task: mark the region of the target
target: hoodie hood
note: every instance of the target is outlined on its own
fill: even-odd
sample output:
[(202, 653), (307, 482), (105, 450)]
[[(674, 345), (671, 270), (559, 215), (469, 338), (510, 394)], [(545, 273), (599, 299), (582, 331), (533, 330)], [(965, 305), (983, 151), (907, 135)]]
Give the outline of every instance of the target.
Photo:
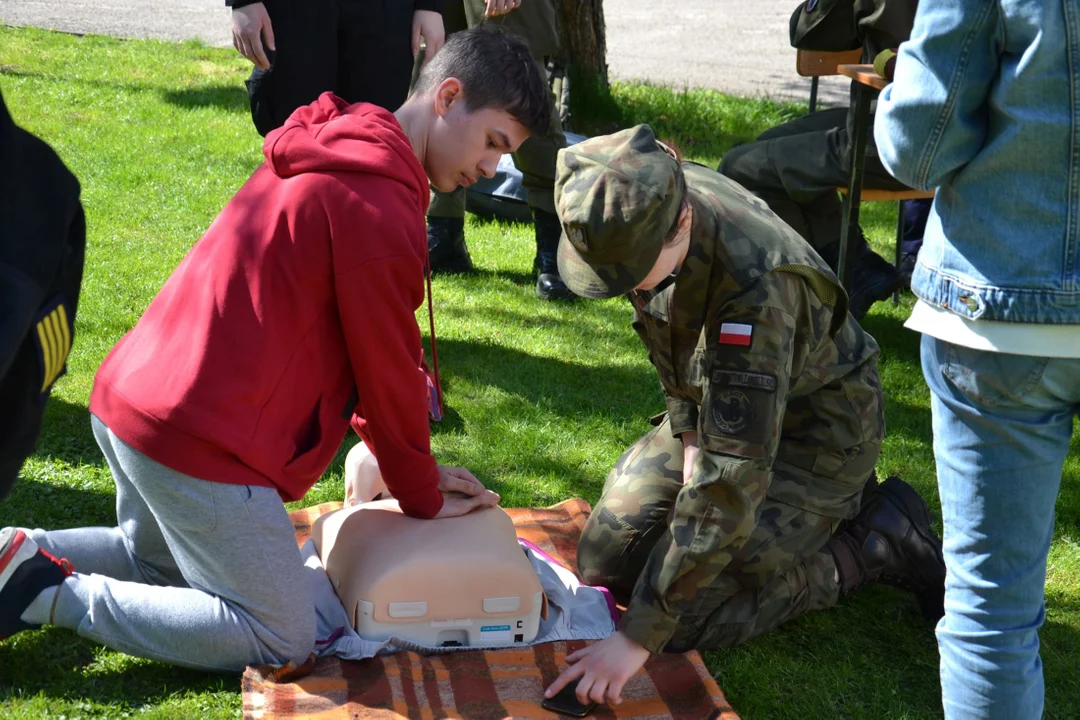
[(419, 196), (423, 197), (426, 213), (428, 179), (395, 115), (380, 107), (366, 103), (351, 104), (327, 91), (311, 104), (297, 109), (282, 126), (269, 134), (264, 143), (263, 150), (269, 167), (278, 177), (286, 178), (309, 172), (360, 172), (386, 176), (416, 189)]

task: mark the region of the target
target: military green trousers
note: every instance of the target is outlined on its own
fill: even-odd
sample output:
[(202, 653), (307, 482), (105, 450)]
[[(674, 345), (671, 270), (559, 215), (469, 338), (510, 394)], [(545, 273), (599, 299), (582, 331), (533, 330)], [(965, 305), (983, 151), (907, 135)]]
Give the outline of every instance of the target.
[[(841, 521), (765, 497), (758, 524), (725, 573), (711, 586), (700, 590), (693, 611), (680, 617), (681, 625), (667, 647), (672, 652), (737, 646), (807, 611), (828, 608), (838, 601), (840, 588), (832, 555), (823, 548)], [(667, 520), (683, 483), (683, 443), (671, 435), (668, 418), (626, 450), (608, 476), (602, 496), (589, 517), (578, 548), (578, 566), (585, 583), (607, 587), (621, 604), (627, 603), (652, 551), (671, 543)], [(773, 483), (785, 482), (782, 474), (774, 472)], [(805, 480), (792, 478), (794, 482), (805, 484)]]
[[(528, 138), (513, 155), (515, 166), (522, 174), (522, 186), (527, 194), (527, 201), (530, 206), (554, 214), (554, 184), (557, 152), (567, 146), (552, 93), (552, 118), (547, 136)], [(443, 12), (444, 25), (447, 38), (453, 33), (473, 26), (483, 21), (485, 4), (482, 0), (447, 0)], [(432, 189), (431, 200), (428, 212), (429, 217), (463, 218), (466, 210), (466, 190), (460, 187), (448, 194)], [(546, 26), (532, 31), (526, 24), (518, 29), (517, 24), (535, 22), (544, 26), (543, 18), (526, 15), (514, 16), (523, 12), (521, 8), (506, 16), (501, 23), (509, 30), (525, 37), (533, 48), (551, 45), (542, 37), (532, 37), (539, 32), (550, 34)], [(543, 57), (534, 53), (534, 57), (544, 73), (545, 62)], [(526, 2), (539, 2), (542, 0), (526, 0)]]

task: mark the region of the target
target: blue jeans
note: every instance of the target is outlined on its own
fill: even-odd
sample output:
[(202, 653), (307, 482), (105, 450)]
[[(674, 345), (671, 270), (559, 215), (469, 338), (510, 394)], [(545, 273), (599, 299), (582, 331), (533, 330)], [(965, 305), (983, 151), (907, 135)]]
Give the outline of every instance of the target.
[(1080, 408), (1080, 360), (1011, 355), (970, 349), (923, 335), (922, 366), (932, 397), (934, 446), (944, 525), (944, 554), (947, 567), (945, 614), (936, 629), (941, 659), (941, 681), (945, 717), (952, 719), (1012, 718), (1036, 719), (1043, 713), (1044, 689), (1038, 630), (1044, 620), (1044, 590), (1047, 556), (1054, 529), (1054, 511), (1065, 457), (1068, 453), (1074, 418)]

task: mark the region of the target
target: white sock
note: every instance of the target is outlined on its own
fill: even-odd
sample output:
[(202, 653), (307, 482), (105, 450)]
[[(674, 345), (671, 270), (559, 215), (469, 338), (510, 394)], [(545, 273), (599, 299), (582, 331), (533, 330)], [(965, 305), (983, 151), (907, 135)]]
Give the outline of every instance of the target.
[(47, 625), (49, 621), (55, 595), (59, 592), (61, 585), (57, 585), (52, 587), (48, 587), (41, 591), (37, 597), (33, 600), (23, 613), (20, 618), (23, 622), (34, 625)]

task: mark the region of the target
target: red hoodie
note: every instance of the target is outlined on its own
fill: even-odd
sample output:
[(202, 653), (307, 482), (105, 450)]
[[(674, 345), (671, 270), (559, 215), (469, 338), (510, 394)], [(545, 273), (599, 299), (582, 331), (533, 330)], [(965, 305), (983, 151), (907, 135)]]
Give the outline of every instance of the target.
[(424, 353), (414, 311), (423, 303), (428, 180), (394, 115), (370, 104), (350, 105), (327, 92), (311, 105), (300, 109), (263, 144), (266, 160), (227, 205), (162, 288), (134, 329), (117, 343), (97, 373), (89, 408), (122, 440), (163, 465), (206, 481), (275, 487), (286, 501), (300, 500), (330, 464), (351, 422), (368, 440), (390, 491), (409, 515), (432, 518), (442, 507), (437, 468), (430, 451), (426, 378), (418, 366)]

